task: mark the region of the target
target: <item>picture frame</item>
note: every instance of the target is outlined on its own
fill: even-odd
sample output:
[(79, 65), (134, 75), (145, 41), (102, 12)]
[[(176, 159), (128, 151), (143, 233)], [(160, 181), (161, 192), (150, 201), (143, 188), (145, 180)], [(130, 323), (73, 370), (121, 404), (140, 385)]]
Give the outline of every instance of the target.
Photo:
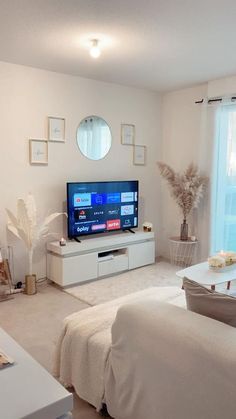
[(29, 142), (29, 161), (31, 165), (47, 165), (48, 163), (48, 141), (46, 140), (34, 139), (30, 139)]
[(56, 142), (60, 142), (64, 143), (65, 141), (65, 118), (53, 117), (49, 116), (48, 119), (48, 141)]
[(134, 146), (133, 157), (133, 164), (136, 165), (145, 165), (146, 163), (146, 146), (140, 145), (136, 145)]
[(135, 125), (131, 124), (121, 124), (121, 144), (124, 145), (129, 145), (133, 146), (135, 142)]

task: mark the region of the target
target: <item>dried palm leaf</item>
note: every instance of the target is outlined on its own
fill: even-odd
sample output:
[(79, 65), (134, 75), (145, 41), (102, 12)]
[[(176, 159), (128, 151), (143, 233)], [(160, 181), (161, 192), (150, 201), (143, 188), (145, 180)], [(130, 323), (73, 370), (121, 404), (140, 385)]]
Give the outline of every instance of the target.
[(32, 275), (32, 264), (33, 252), (39, 240), (46, 237), (49, 233), (49, 224), (56, 218), (61, 215), (66, 214), (57, 212), (46, 217), (44, 221), (40, 223), (37, 222), (37, 213), (36, 206), (34, 198), (32, 194), (29, 194), (25, 202), (23, 199), (18, 199), (17, 204), (17, 217), (8, 209), (6, 209), (7, 214), (8, 218), (7, 226), (10, 231), (18, 238), (22, 240), (28, 250), (29, 258), (29, 274)]

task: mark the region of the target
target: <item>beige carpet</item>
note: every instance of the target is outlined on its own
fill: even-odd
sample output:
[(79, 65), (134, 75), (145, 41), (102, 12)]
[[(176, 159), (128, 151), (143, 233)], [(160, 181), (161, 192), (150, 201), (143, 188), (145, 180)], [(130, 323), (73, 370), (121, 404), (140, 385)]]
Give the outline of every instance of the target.
[(155, 264), (123, 273), (115, 276), (102, 279), (88, 283), (83, 285), (79, 285), (65, 289), (67, 293), (90, 305), (97, 305), (140, 290), (155, 286), (180, 286), (181, 282), (176, 276), (176, 272), (182, 268), (170, 265), (169, 263), (162, 261)]

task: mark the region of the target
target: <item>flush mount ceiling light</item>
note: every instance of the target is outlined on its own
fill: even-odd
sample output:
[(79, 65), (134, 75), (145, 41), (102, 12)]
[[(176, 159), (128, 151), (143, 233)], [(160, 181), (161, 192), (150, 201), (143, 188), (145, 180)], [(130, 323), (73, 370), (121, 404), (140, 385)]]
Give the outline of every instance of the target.
[(101, 54), (101, 50), (99, 44), (99, 40), (97, 39), (93, 39), (91, 40), (90, 53), (91, 57), (96, 58), (98, 58)]
[(114, 39), (113, 39), (109, 36), (102, 33), (96, 32), (92, 32), (94, 33), (87, 33), (81, 36), (79, 40), (79, 43), (82, 48), (86, 50), (87, 54), (89, 51), (89, 55), (93, 58), (96, 59), (105, 51), (106, 51), (115, 45)]

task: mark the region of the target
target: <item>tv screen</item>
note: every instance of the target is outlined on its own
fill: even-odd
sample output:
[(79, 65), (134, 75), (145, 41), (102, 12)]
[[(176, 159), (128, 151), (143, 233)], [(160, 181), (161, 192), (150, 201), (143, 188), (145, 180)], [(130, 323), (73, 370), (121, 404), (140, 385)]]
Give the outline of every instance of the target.
[(68, 238), (77, 237), (81, 235), (85, 235), (109, 231), (130, 229), (138, 226), (138, 180), (132, 181), (91, 182), (81, 183), (67, 183), (67, 199), (68, 221)]

